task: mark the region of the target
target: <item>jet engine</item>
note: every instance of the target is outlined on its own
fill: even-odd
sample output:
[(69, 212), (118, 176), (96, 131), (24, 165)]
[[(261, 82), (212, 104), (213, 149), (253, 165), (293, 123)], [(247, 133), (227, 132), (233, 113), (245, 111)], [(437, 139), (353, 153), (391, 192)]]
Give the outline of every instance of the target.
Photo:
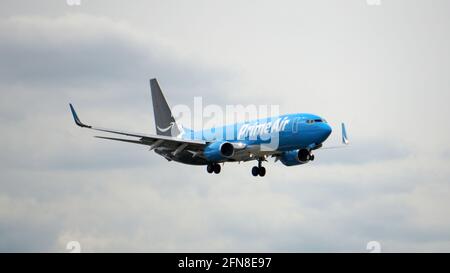
[(219, 141), (209, 144), (206, 148), (205, 146), (204, 155), (209, 161), (218, 161), (222, 160), (226, 158), (232, 158), (234, 155), (236, 150), (240, 150), (245, 148), (245, 144), (241, 143), (234, 143), (223, 141)]
[(304, 164), (314, 159), (314, 155), (311, 155), (310, 151), (306, 149), (298, 149), (300, 150), (295, 150), (289, 151), (282, 153), (280, 157), (279, 158), (282, 163), (286, 166), (292, 166)]

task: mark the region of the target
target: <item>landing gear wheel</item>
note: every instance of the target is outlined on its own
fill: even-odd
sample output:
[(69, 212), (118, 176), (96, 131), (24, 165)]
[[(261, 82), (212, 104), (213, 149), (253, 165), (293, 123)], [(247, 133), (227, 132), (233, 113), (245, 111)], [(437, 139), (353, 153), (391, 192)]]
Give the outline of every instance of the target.
[(257, 176), (259, 175), (259, 168), (256, 166), (255, 165), (252, 169), (252, 175), (256, 177)]
[(259, 176), (264, 177), (266, 173), (266, 171), (265, 167), (260, 167), (259, 170)]
[(311, 155), (310, 158), (311, 161), (314, 161), (315, 157), (314, 155)]
[(215, 174), (219, 174), (221, 170), (221, 166), (218, 164), (214, 164), (213, 169), (213, 170)]
[(259, 158), (258, 161), (258, 166), (254, 166), (252, 169), (252, 175), (254, 176), (258, 176), (258, 175), (262, 177), (265, 176), (266, 172), (266, 170), (262, 165), (262, 161), (265, 159), (263, 158)]
[(209, 173), (213, 173), (214, 169), (214, 165), (210, 164), (208, 164), (207, 167), (207, 172)]

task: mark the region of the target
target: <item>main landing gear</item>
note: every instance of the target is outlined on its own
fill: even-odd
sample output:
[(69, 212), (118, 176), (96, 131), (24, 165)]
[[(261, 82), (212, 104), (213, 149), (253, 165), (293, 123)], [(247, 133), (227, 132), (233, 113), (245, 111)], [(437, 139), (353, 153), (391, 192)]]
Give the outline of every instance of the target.
[(253, 176), (258, 176), (258, 175), (262, 177), (265, 176), (266, 172), (266, 170), (262, 165), (262, 159), (258, 159), (258, 166), (254, 166), (251, 171)]
[(207, 171), (208, 173), (212, 173), (214, 172), (215, 174), (219, 174), (221, 170), (221, 166), (219, 164), (215, 163), (209, 163), (207, 166)]

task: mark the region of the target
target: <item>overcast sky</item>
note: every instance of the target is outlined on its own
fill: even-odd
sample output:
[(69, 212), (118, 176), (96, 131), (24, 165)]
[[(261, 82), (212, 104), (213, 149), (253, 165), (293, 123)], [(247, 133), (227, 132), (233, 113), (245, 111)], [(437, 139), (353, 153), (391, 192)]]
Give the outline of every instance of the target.
[[(79, 241), (83, 251), (308, 251), (366, 252), (367, 241), (379, 241), (383, 251), (450, 251), (450, 107), (450, 1), (381, 0), (381, 5), (368, 5), (366, 0), (324, 1), (141, 1), (81, 0), (81, 6), (68, 6), (65, 0), (33, 1), (2, 0), (0, 8), (0, 251), (65, 252), (68, 241)], [(170, 105), (192, 104), (194, 96), (202, 96), (205, 104), (279, 105), (280, 113), (309, 112), (325, 117), (334, 125), (345, 120), (352, 145), (347, 149), (317, 151), (315, 162), (290, 168), (271, 161), (265, 164), (268, 172), (265, 178), (252, 178), (250, 170), (254, 163), (225, 164), (220, 175), (208, 175), (204, 168), (169, 162), (142, 146), (94, 139), (93, 133), (74, 126), (68, 107), (69, 101), (75, 104), (82, 120), (106, 127), (148, 133), (155, 133), (148, 80), (157, 77)]]

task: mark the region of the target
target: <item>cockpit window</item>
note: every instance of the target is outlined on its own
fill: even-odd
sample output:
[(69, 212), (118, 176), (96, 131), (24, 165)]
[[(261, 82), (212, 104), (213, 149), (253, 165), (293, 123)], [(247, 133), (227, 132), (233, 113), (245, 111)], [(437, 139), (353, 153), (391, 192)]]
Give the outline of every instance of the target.
[(321, 123), (326, 123), (328, 122), (324, 119), (320, 119), (322, 118), (318, 119), (307, 119), (300, 122), (304, 122), (308, 124)]

